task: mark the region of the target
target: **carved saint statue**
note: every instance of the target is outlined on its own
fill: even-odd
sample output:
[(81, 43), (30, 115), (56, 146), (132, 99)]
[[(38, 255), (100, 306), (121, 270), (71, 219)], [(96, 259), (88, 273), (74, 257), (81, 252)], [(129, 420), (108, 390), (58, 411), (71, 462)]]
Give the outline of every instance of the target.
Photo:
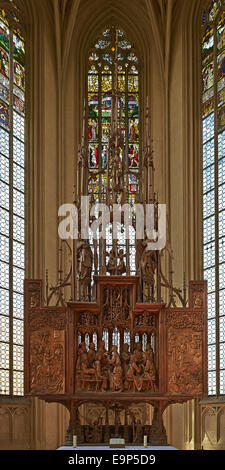
[(149, 342), (146, 347), (146, 353), (142, 353), (144, 354), (145, 363), (144, 368), (144, 379), (148, 379), (149, 381), (147, 388), (149, 390), (153, 389), (155, 392), (156, 388), (156, 373), (154, 361), (154, 354), (151, 346)]
[(110, 365), (113, 366), (112, 372), (110, 378), (110, 387), (113, 391), (122, 392), (123, 388), (123, 371), (122, 369), (120, 357), (117, 348), (117, 346), (113, 346), (112, 349), (112, 359), (109, 360)]
[(102, 390), (107, 390), (108, 382), (108, 354), (106, 350), (105, 349), (105, 343), (102, 339), (98, 344), (98, 349), (96, 355), (96, 368), (97, 380), (100, 382)]
[(119, 263), (117, 267), (117, 274), (119, 275), (123, 275), (121, 274), (126, 273), (126, 267), (124, 262), (124, 258), (126, 255), (125, 256), (124, 251), (125, 250), (121, 249), (120, 248), (118, 256), (119, 260)]
[(112, 249), (108, 254), (107, 252), (107, 256), (109, 256), (109, 259), (107, 265), (107, 273), (108, 271), (111, 275), (115, 275), (117, 270), (117, 257), (114, 249)]
[(124, 388), (127, 389), (127, 382), (126, 378), (129, 367), (130, 357), (129, 348), (129, 344), (125, 343), (123, 346), (123, 350), (121, 356), (122, 360), (123, 374), (125, 379), (124, 384)]
[(96, 354), (95, 349), (95, 345), (94, 343), (90, 343), (89, 348), (89, 350), (87, 354), (88, 363), (89, 367), (94, 367), (95, 363)]
[(156, 251), (149, 251), (147, 245), (142, 255), (140, 265), (141, 263), (141, 270), (143, 278), (144, 279), (149, 281), (151, 285), (154, 284), (154, 276), (157, 266), (157, 258)]
[(154, 282), (154, 276), (157, 266), (157, 258), (156, 251), (154, 250), (149, 250), (148, 247), (148, 242), (146, 237), (145, 236), (145, 240), (138, 240), (136, 244), (136, 268), (137, 272), (141, 272), (142, 278), (144, 279), (148, 278), (151, 282)]
[(136, 422), (135, 428), (134, 443), (142, 443), (143, 439), (143, 427), (139, 418)]
[(87, 300), (88, 292), (87, 294), (87, 289), (91, 282), (91, 277), (93, 258), (93, 254), (88, 241), (83, 240), (79, 241), (78, 241), (77, 245), (78, 257), (78, 270), (81, 287), (81, 294), (82, 300)]
[(117, 247), (116, 249), (112, 248), (112, 249), (107, 255), (109, 258), (107, 265), (107, 272), (108, 272), (112, 275), (121, 275), (125, 273), (126, 273), (126, 266), (124, 262), (124, 259), (126, 256), (123, 249), (120, 249), (118, 253)]

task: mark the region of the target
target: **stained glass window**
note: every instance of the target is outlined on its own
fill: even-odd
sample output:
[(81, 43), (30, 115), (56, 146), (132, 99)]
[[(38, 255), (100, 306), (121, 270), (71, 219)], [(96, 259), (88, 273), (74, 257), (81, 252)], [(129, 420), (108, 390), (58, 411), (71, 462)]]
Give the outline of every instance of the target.
[[(128, 203), (134, 208), (139, 192), (139, 177), (141, 164), (140, 159), (140, 143), (139, 100), (139, 62), (134, 48), (121, 30), (114, 27), (105, 30), (96, 42), (89, 54), (88, 69), (88, 134), (89, 156), (89, 194), (95, 203), (106, 203), (107, 192), (113, 200), (112, 179), (107, 186), (107, 171), (108, 147), (112, 115), (112, 91), (115, 78), (115, 60), (116, 42), (118, 46), (117, 60), (118, 66), (118, 77), (117, 84), (119, 92), (118, 105), (118, 124), (122, 132), (124, 143), (120, 150), (120, 157), (124, 165), (127, 181), (123, 183), (128, 186)], [(135, 257), (135, 233), (130, 226), (129, 263), (130, 274), (136, 274)], [(126, 241), (123, 226), (117, 247), (126, 253)], [(107, 254), (112, 249), (113, 245), (111, 225), (107, 232)]]
[(9, 18), (3, 10), (0, 10), (0, 326), (0, 395), (23, 395), (23, 282), (25, 270), (24, 205), (25, 171), (24, 146), (25, 92), (25, 78), (24, 59), (25, 55), (24, 40), (20, 33), (15, 26), (18, 18), (12, 13), (12, 26)]
[(202, 125), (203, 147), (203, 265), (204, 277), (208, 282), (208, 367), (209, 371), (208, 380), (208, 391), (209, 395), (225, 394), (225, 368), (224, 357), (225, 339), (224, 335), (225, 317), (225, 237), (225, 136), (225, 2), (221, 0), (209, 2), (208, 8), (204, 12), (202, 18)]

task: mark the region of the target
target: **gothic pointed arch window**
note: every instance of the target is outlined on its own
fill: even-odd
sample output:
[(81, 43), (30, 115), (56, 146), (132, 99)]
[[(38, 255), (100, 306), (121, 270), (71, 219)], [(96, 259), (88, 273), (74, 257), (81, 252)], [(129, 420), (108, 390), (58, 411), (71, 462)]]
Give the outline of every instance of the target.
[(24, 125), (25, 113), (25, 54), (24, 39), (20, 29), (19, 12), (13, 1), (4, 2), (5, 10), (0, 9), (0, 395), (23, 395), (23, 282), (25, 275), (25, 229), (24, 225), (25, 209), (24, 195), (25, 191)]
[[(123, 31), (115, 26), (104, 30), (94, 44), (89, 54), (88, 63), (88, 143), (89, 152), (88, 163), (89, 168), (88, 191), (93, 203), (108, 203), (113, 200), (114, 188), (113, 180), (110, 176), (111, 167), (108, 146), (113, 119), (117, 119), (117, 124), (123, 136), (123, 142), (120, 147), (120, 158), (123, 163), (124, 175), (123, 187), (126, 188), (126, 200), (118, 199), (119, 204), (129, 203), (131, 207), (135, 208), (140, 189), (140, 181), (141, 167), (140, 156), (141, 140), (139, 106), (139, 63), (134, 46), (126, 37)], [(128, 274), (136, 274), (135, 257), (135, 230), (130, 226), (129, 258), (127, 258)], [(113, 93), (114, 86), (118, 87), (118, 114), (116, 118), (112, 116), (112, 102), (114, 98)], [(113, 247), (112, 227), (109, 226), (106, 233), (107, 253), (111, 251)], [(119, 241), (118, 248), (126, 254), (127, 250), (125, 235), (122, 228)], [(101, 262), (101, 251), (100, 253), (98, 270), (100, 270)], [(115, 74), (115, 63), (117, 63), (117, 78)]]
[(208, 391), (209, 395), (225, 394), (225, 2), (221, 0), (210, 1), (202, 16), (202, 129), (203, 151), (203, 267), (204, 277), (208, 282)]

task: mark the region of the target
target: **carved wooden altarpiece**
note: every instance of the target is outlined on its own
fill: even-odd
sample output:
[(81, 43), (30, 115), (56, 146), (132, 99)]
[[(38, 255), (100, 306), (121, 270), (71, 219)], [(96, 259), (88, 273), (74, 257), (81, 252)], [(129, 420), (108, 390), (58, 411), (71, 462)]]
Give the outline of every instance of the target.
[[(78, 153), (76, 179), (75, 204), (78, 215), (78, 237), (70, 243), (65, 241), (64, 245), (68, 248), (71, 259), (69, 271), (63, 279), (61, 265), (59, 261), (59, 278), (56, 286), (49, 288), (47, 275), (45, 291), (42, 280), (25, 280), (25, 395), (36, 396), (48, 402), (62, 403), (71, 413), (67, 441), (71, 443), (72, 435), (76, 434), (80, 443), (108, 443), (110, 437), (124, 437), (126, 442), (143, 443), (143, 435), (148, 435), (150, 444), (166, 444), (167, 440), (162, 415), (167, 406), (207, 395), (207, 281), (189, 282), (189, 298), (187, 302), (185, 278), (182, 289), (173, 286), (172, 272), (173, 252), (167, 235), (164, 249), (148, 248), (155, 241), (154, 232), (160, 239), (160, 229), (158, 203), (154, 189), (154, 170), (152, 145), (150, 137), (150, 121), (148, 104), (146, 111), (144, 127), (145, 131), (143, 153), (135, 173), (128, 165), (125, 134), (121, 124), (121, 113), (123, 98), (119, 87), (121, 31), (113, 28), (105, 33), (107, 38), (111, 35), (113, 43), (102, 41), (97, 51), (103, 61), (108, 52), (112, 57), (111, 66), (107, 61), (107, 68), (113, 76), (111, 107), (111, 125), (106, 156), (103, 167), (96, 171), (90, 178), (103, 178), (104, 188), (100, 184), (98, 193), (89, 189), (90, 173), (89, 155), (85, 130), (86, 120), (84, 112), (82, 143)], [(104, 203), (111, 211), (107, 238), (83, 237), (81, 226), (83, 195), (90, 195), (90, 203)], [(124, 238), (125, 218), (121, 219), (122, 235), (114, 236), (113, 208), (115, 204), (141, 204), (146, 217), (146, 206), (152, 204), (153, 230), (149, 230), (144, 221), (142, 239), (136, 235), (136, 211), (132, 215), (129, 226), (131, 237)], [(87, 421), (81, 424), (79, 410), (81, 405), (97, 404), (105, 412), (91, 425)], [(154, 408), (152, 425), (144, 423), (133, 414), (132, 407), (140, 403), (151, 404)], [(123, 49), (123, 56), (130, 53), (126, 66), (137, 73), (137, 62), (130, 46), (127, 52)], [(135, 188), (129, 183), (134, 177), (138, 179)], [(169, 266), (168, 279), (161, 267)], [(95, 214), (88, 221), (95, 222)], [(109, 419), (113, 412), (113, 424)], [(66, 301), (69, 292), (71, 301)], [(129, 109), (124, 109), (126, 117)]]
[[(77, 434), (81, 442), (106, 442), (109, 435), (125, 435), (129, 442), (140, 440), (144, 433), (148, 433), (150, 442), (157, 444), (166, 444), (166, 436), (161, 415), (168, 405), (175, 403), (182, 403), (195, 397), (201, 398), (207, 394), (207, 370), (206, 291), (206, 282), (191, 282), (189, 288), (189, 307), (168, 307), (162, 303), (137, 303), (137, 290), (139, 278), (134, 276), (95, 276), (97, 293), (95, 302), (68, 302), (65, 307), (50, 307), (43, 304), (42, 281), (25, 280), (25, 394), (38, 397), (48, 402), (58, 402), (67, 407), (70, 412), (70, 421), (68, 435)], [(142, 426), (138, 435), (138, 422), (133, 432), (133, 427), (116, 421), (116, 416), (123, 408), (129, 416), (129, 408), (133, 403), (150, 403), (154, 408), (154, 416), (152, 426)], [(104, 426), (96, 425), (91, 429), (80, 426), (77, 410), (83, 403), (98, 403), (106, 409)], [(107, 421), (108, 412), (113, 409), (115, 413), (115, 428), (110, 427)]]

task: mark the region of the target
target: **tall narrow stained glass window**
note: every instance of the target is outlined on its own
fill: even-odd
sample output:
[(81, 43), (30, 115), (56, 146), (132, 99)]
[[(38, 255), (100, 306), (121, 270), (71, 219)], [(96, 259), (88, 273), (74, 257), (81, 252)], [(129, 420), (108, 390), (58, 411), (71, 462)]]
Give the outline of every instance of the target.
[(24, 40), (20, 32), (16, 27), (17, 19), (13, 12), (12, 17), (12, 26), (4, 11), (0, 9), (0, 395), (23, 395), (23, 281), (25, 276), (24, 219), (24, 197), (25, 183), (24, 168), (25, 164), (24, 155), (24, 127), (25, 109), (24, 105), (25, 81), (24, 59), (25, 55)]
[(209, 1), (208, 9), (204, 11), (202, 18), (202, 102), (203, 156), (203, 267), (204, 277), (208, 282), (208, 391), (209, 395), (225, 394), (225, 0)]
[[(105, 203), (107, 192), (113, 196), (112, 179), (107, 188), (107, 153), (112, 115), (112, 91), (115, 78), (116, 40), (118, 45), (117, 59), (118, 67), (118, 81), (119, 97), (118, 122), (124, 138), (124, 148), (121, 147), (120, 156), (129, 179), (123, 183), (128, 185), (128, 203), (134, 208), (140, 186), (139, 179), (141, 163), (139, 156), (139, 150), (141, 145), (140, 138), (139, 105), (139, 64), (134, 47), (127, 39), (122, 31), (114, 27), (105, 30), (95, 44), (89, 55), (88, 74), (88, 133), (89, 155), (89, 193), (92, 198), (93, 203)], [(135, 231), (130, 226), (130, 240), (129, 257), (130, 273), (134, 275), (136, 271), (135, 260)], [(110, 252), (113, 245), (112, 230), (108, 226), (107, 235), (107, 252)], [(126, 252), (126, 244), (125, 233), (120, 233), (119, 248)]]

